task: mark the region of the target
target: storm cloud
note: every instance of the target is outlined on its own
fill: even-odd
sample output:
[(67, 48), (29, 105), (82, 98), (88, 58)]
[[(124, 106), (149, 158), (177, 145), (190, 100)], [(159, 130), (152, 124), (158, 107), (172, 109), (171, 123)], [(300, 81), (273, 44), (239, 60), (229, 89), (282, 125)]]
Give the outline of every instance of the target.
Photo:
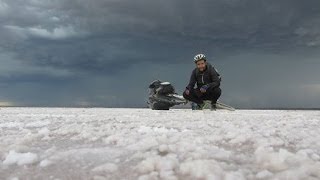
[(240, 108), (320, 108), (320, 81), (319, 77), (320, 59), (320, 1), (316, 0), (301, 1), (297, 0), (196, 0), (153, 1), (147, 0), (95, 0), (91, 1), (79, 0), (62, 1), (38, 0), (27, 1), (15, 0), (0, 0), (0, 103), (7, 104), (29, 106), (93, 106), (116, 107), (145, 107), (148, 83), (155, 79), (159, 79), (171, 82), (181, 94), (188, 81), (193, 66), (192, 59), (195, 53), (205, 53), (212, 64), (219, 70), (223, 77), (222, 86), (223, 93), (221, 100)]

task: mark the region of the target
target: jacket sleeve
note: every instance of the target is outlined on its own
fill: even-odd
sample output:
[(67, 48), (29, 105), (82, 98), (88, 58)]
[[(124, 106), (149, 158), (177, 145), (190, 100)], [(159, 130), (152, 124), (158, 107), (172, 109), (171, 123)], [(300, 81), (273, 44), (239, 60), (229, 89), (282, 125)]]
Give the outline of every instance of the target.
[(210, 67), (212, 68), (210, 71), (210, 77), (211, 75), (212, 82), (207, 85), (211, 88), (219, 87), (220, 85), (221, 80), (220, 76), (217, 71), (216, 71), (214, 67)]
[(196, 81), (196, 75), (195, 70), (193, 70), (190, 78), (189, 83), (186, 88), (187, 89), (189, 90), (194, 88)]

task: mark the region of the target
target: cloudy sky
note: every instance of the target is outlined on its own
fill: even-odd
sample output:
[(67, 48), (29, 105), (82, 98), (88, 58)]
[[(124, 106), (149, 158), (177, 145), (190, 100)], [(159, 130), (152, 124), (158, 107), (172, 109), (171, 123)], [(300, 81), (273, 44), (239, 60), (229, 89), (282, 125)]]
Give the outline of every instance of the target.
[(209, 62), (217, 68), (222, 76), (222, 93), (221, 100), (238, 108), (279, 108), (320, 108), (320, 0), (314, 0), (160, 0), (49, 0), (0, 0), (0, 105), (33, 106), (92, 106), (115, 107), (146, 107), (147, 85), (155, 79), (172, 82), (178, 93), (182, 94), (194, 66), (192, 59), (196, 53), (206, 53)]

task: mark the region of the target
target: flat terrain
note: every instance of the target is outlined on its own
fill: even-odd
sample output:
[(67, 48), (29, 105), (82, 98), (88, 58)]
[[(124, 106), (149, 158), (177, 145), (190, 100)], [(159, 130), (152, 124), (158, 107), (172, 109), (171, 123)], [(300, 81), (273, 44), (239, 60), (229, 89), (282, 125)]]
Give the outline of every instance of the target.
[(236, 179), (320, 179), (320, 111), (258, 110), (239, 110), (232, 112), (222, 110), (218, 111), (192, 111), (188, 109), (173, 109), (169, 111), (155, 111), (148, 109), (117, 109), (95, 108), (0, 108), (0, 179), (108, 179)]

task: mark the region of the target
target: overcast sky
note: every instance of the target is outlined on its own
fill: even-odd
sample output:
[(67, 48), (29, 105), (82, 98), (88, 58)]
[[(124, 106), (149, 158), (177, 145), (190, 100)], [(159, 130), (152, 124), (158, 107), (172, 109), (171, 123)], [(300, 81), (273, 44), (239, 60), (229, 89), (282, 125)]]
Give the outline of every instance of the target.
[(198, 53), (206, 53), (209, 62), (217, 68), (222, 76), (222, 101), (238, 108), (262, 108), (266, 107), (277, 108), (320, 108), (320, 0), (158, 0), (27, 0), (0, 0), (0, 105), (33, 106), (92, 106), (115, 107), (146, 107), (147, 88), (150, 82), (156, 79), (170, 82), (175, 86), (177, 93), (181, 94), (188, 82), (193, 66), (193, 56)]

